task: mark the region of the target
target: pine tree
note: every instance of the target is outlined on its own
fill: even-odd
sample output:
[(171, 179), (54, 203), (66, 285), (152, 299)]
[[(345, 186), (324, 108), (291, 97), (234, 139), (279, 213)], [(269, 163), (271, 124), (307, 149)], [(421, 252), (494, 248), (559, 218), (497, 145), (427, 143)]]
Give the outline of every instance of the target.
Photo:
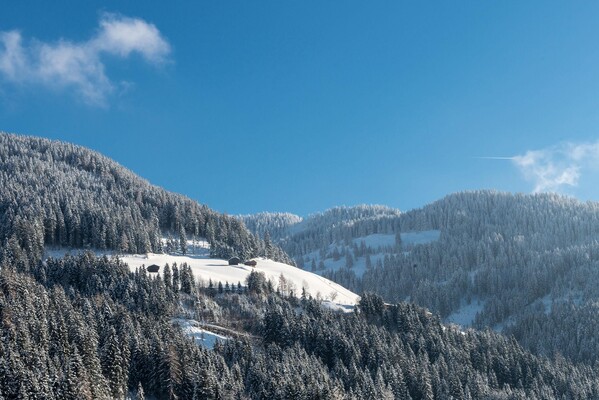
[(163, 277), (164, 283), (168, 291), (172, 291), (173, 289), (173, 282), (171, 270), (169, 264), (166, 264), (163, 271)]
[(182, 254), (185, 255), (187, 254), (187, 239), (185, 230), (183, 226), (180, 226), (179, 231), (179, 247)]
[(172, 280), (173, 292), (178, 293), (180, 286), (180, 276), (179, 267), (178, 269), (176, 263), (174, 263), (172, 267)]
[(354, 261), (352, 256), (351, 253), (348, 252), (346, 255), (346, 260), (345, 265), (347, 269), (349, 269), (353, 268), (354, 264)]
[(139, 382), (136, 394), (135, 400), (145, 400), (145, 397), (143, 387), (141, 383), (142, 382)]
[(264, 256), (267, 258), (272, 258), (274, 254), (274, 247), (271, 240), (269, 232), (266, 232), (264, 236)]
[(398, 249), (401, 248), (402, 242), (401, 234), (398, 230), (395, 235), (395, 244)]
[(114, 327), (110, 326), (109, 330), (102, 349), (101, 358), (104, 375), (108, 380), (112, 397), (116, 399), (124, 398), (126, 390), (127, 376), (127, 369), (122, 351), (122, 347)]

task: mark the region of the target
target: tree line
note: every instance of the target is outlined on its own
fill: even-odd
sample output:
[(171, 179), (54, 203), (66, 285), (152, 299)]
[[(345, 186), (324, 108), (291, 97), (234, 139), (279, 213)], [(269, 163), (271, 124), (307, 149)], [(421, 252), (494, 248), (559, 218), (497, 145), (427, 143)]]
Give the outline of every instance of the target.
[(263, 241), (253, 234), (236, 218), (218, 213), (184, 196), (168, 192), (151, 184), (110, 159), (90, 150), (76, 145), (39, 138), (0, 133), (0, 250), (10, 248), (11, 255), (21, 248), (26, 258), (34, 262), (40, 259), (46, 245), (75, 248), (110, 249), (128, 253), (163, 252), (162, 236), (168, 235), (178, 237), (181, 252), (185, 252), (186, 239), (203, 238), (209, 242), (213, 256), (225, 258), (235, 255), (244, 258), (266, 256), (279, 261), (292, 262), (278, 246)]

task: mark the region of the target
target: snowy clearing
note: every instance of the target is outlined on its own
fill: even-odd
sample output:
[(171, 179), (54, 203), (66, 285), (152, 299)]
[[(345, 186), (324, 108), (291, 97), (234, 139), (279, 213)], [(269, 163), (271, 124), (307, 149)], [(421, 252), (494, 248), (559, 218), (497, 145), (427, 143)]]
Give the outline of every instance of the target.
[(355, 306), (345, 305), (338, 304), (330, 301), (331, 300), (326, 300), (322, 302), (322, 306), (327, 309), (338, 312), (349, 313), (353, 312), (355, 308)]
[(229, 338), (206, 330), (199, 327), (200, 324), (196, 320), (180, 319), (175, 319), (171, 321), (176, 325), (180, 326), (184, 334), (193, 338), (195, 343), (205, 348), (209, 349), (213, 349), (217, 341), (224, 341), (229, 340)]
[(453, 323), (459, 325), (463, 327), (470, 327), (474, 321), (477, 313), (482, 312), (482, 311), (486, 302), (473, 299), (470, 304), (463, 303), (462, 307), (450, 315), (444, 320), (449, 323)]
[[(322, 260), (324, 265), (324, 270), (318, 270), (314, 272), (317, 274), (322, 274), (328, 271), (336, 271), (340, 269), (346, 268), (346, 261), (345, 257), (335, 260), (329, 257)], [(362, 277), (366, 271), (366, 257), (359, 257), (354, 260), (353, 266), (351, 269), (356, 275), (358, 277)], [(370, 256), (372, 265), (376, 265), (377, 261), (383, 259), (385, 254), (383, 253), (376, 253)], [(309, 260), (314, 258), (315, 262), (320, 261), (319, 252), (316, 251), (308, 254), (304, 258)], [(309, 263), (305, 265), (306, 270), (310, 270), (310, 265)]]
[[(336, 271), (346, 267), (346, 258), (343, 256), (336, 260), (330, 256), (335, 250), (340, 254), (349, 251), (351, 252), (351, 247), (337, 242), (328, 245), (328, 257), (321, 259), (321, 255), (320, 251), (313, 251), (304, 255), (302, 258), (309, 261), (303, 267), (310, 270), (310, 265), (309, 260), (314, 260), (317, 265), (322, 260), (324, 266), (324, 270), (315, 272), (321, 274), (326, 271)], [(382, 260), (387, 252), (385, 250), (395, 245), (395, 234), (378, 234), (378, 233), (352, 239), (354, 244), (360, 246), (362, 242), (367, 247), (375, 251), (370, 256), (372, 265), (376, 265), (377, 261)], [(409, 247), (431, 243), (439, 240), (441, 232), (438, 230), (429, 230), (427, 231), (403, 232), (401, 234), (402, 245)], [(362, 277), (366, 271), (366, 257), (353, 258), (353, 265), (352, 270), (358, 277)], [(404, 251), (403, 255), (409, 255), (410, 251)]]
[[(438, 241), (440, 236), (440, 230), (429, 230), (427, 231), (401, 232), (400, 234), (402, 243), (404, 245), (415, 245), (431, 243), (431, 242)], [(385, 247), (395, 245), (395, 234), (371, 234), (366, 236), (353, 239), (353, 242), (359, 246), (362, 241), (368, 247), (374, 250)]]
[(353, 241), (356, 245), (360, 245), (364, 241), (365, 246), (373, 249), (377, 249), (382, 247), (391, 246), (395, 246), (395, 234), (372, 234), (367, 236), (353, 239)]
[[(311, 272), (289, 265), (262, 258), (254, 258), (258, 262), (256, 267), (241, 265), (229, 266), (227, 260), (208, 258), (209, 246), (204, 242), (195, 242), (195, 250), (200, 254), (158, 254), (154, 253), (142, 254), (124, 254), (108, 250), (93, 250), (60, 248), (46, 249), (44, 258), (61, 258), (68, 254), (75, 255), (91, 250), (96, 256), (117, 256), (128, 265), (132, 271), (143, 265), (147, 266), (155, 264), (161, 267), (168, 263), (169, 265), (187, 263), (191, 268), (197, 281), (207, 284), (210, 279), (215, 283), (219, 282), (245, 285), (245, 280), (252, 270), (259, 272), (263, 272), (268, 280), (272, 280), (274, 287), (278, 287), (281, 273), (289, 284), (288, 288), (294, 291), (296, 296), (300, 296), (303, 286), (312, 297), (330, 301), (343, 306), (353, 306), (359, 301), (359, 296), (340, 285)], [(365, 265), (359, 268), (365, 270)]]
[(120, 257), (133, 270), (143, 265), (147, 266), (155, 264), (161, 267), (168, 263), (169, 265), (187, 263), (191, 268), (196, 279), (206, 282), (210, 279), (214, 282), (228, 282), (232, 284), (243, 283), (251, 271), (263, 272), (268, 280), (272, 280), (277, 288), (281, 274), (295, 287), (294, 291), (297, 297), (301, 294), (302, 286), (312, 297), (332, 300), (336, 304), (353, 306), (359, 300), (359, 296), (338, 284), (313, 273), (285, 264), (262, 258), (255, 258), (258, 266), (252, 267), (243, 265), (229, 266), (227, 260), (215, 259), (196, 256), (182, 256), (150, 253), (142, 255), (124, 255)]
[(438, 241), (440, 236), (440, 230), (430, 230), (428, 231), (406, 232), (401, 232), (401, 239), (403, 245), (416, 245), (425, 244), (433, 242)]

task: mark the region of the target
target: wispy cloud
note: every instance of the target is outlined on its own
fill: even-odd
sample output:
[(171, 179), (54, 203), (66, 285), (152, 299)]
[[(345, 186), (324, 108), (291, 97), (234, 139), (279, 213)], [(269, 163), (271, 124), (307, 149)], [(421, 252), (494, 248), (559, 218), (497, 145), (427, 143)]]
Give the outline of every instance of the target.
[(564, 143), (539, 150), (530, 150), (523, 154), (510, 158), (523, 174), (525, 178), (534, 184), (534, 192), (560, 192), (568, 187), (572, 188), (578, 186), (583, 173), (596, 170), (599, 165), (599, 141), (591, 143)]
[(155, 26), (141, 19), (106, 13), (101, 16), (97, 32), (89, 40), (82, 42), (74, 42), (63, 39), (52, 43), (35, 40), (25, 41), (20, 31), (0, 32), (0, 75), (5, 81), (15, 84), (32, 84), (61, 89), (66, 88), (74, 90), (85, 102), (95, 105), (105, 105), (107, 96), (115, 90), (115, 84), (107, 77), (102, 59), (106, 54), (125, 58), (135, 53), (139, 54), (146, 62), (157, 65), (166, 62), (171, 50), (170, 45)]

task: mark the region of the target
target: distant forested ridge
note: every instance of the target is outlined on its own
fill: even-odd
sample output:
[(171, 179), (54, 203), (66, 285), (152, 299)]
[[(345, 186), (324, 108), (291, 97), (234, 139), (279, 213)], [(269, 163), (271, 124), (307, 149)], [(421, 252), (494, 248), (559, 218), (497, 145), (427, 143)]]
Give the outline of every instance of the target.
[(274, 239), (280, 239), (286, 236), (290, 227), (301, 222), (302, 218), (296, 215), (289, 213), (269, 213), (266, 212), (262, 213), (240, 216), (240, 217), (251, 231), (262, 237), (267, 235), (272, 237)]
[[(515, 335), (521, 343), (539, 354), (551, 355), (559, 353), (573, 360), (594, 363), (599, 360), (598, 322), (595, 311), (599, 302), (599, 202), (585, 202), (555, 194), (513, 194), (490, 191), (473, 191), (449, 195), (422, 208), (394, 215), (386, 211), (376, 214), (376, 208), (365, 218), (360, 216), (368, 206), (345, 209), (342, 217), (334, 218), (340, 212), (333, 210), (288, 226), (284, 232), (275, 231), (272, 236), (304, 269), (311, 269), (358, 293), (365, 291), (375, 292), (389, 302), (408, 300), (438, 313), (445, 321), (455, 321), (478, 328), (489, 327)], [(437, 232), (435, 239), (418, 243), (410, 242), (410, 238), (423, 232)]]
[(78, 248), (111, 249), (131, 253), (162, 252), (161, 237), (166, 234), (174, 236), (183, 244), (186, 239), (205, 238), (210, 243), (213, 256), (224, 257), (235, 255), (245, 258), (261, 255), (280, 261), (290, 261), (281, 249), (257, 238), (238, 219), (218, 213), (184, 196), (172, 193), (153, 185), (108, 158), (86, 148), (66, 143), (39, 138), (0, 133), (0, 246), (5, 249), (11, 247), (10, 255), (22, 254), (21, 259), (39, 260), (45, 245)]
[(336, 207), (321, 213), (317, 213), (305, 218), (289, 213), (261, 213), (239, 217), (249, 229), (261, 236), (267, 235), (273, 240), (282, 245), (292, 256), (301, 261), (300, 257), (314, 250), (319, 250), (335, 242), (347, 241), (352, 238), (366, 236), (373, 233), (393, 233), (400, 230), (397, 218), (402, 214), (399, 210), (384, 206), (376, 205), (360, 205), (352, 207)]

